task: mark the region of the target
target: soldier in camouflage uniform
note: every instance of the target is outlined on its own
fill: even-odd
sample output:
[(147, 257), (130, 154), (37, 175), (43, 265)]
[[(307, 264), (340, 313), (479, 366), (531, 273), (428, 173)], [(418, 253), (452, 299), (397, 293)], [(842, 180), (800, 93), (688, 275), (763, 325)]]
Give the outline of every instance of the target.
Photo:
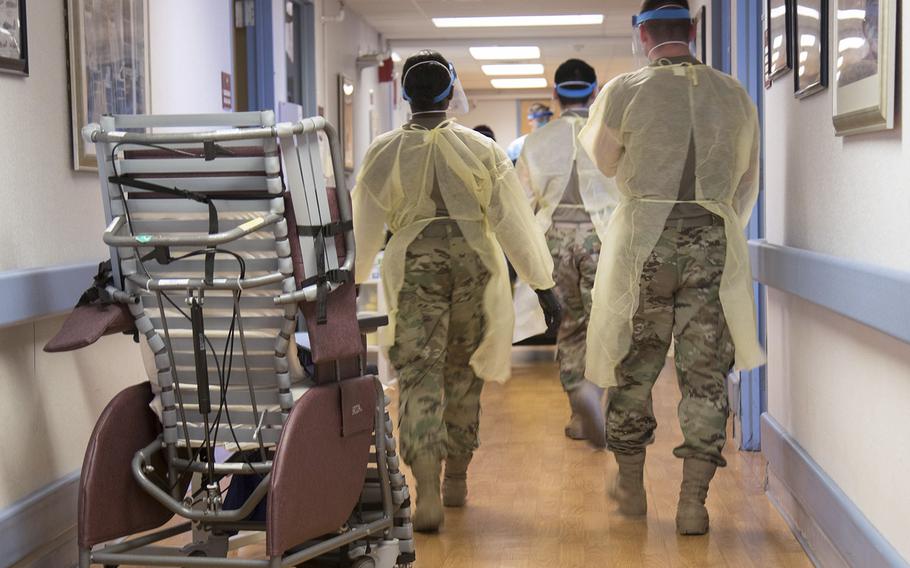
[[(548, 244), (554, 263), (554, 279), (563, 310), (563, 318), (557, 337), (557, 354), (560, 380), (568, 398), (572, 413), (564, 431), (567, 437), (588, 442), (599, 449), (605, 446), (603, 391), (585, 378), (587, 332), (592, 304), (592, 292), (601, 246), (601, 240), (615, 202), (607, 188), (615, 184), (601, 173), (575, 140), (588, 118), (588, 107), (597, 91), (596, 71), (583, 60), (571, 59), (561, 64), (555, 74), (555, 94), (560, 102), (561, 116), (528, 136), (516, 168), (540, 226), (546, 230)], [(518, 302), (517, 310), (529, 309)], [(529, 296), (518, 293), (519, 298)]]
[[(366, 153), (353, 196), (354, 229), (358, 252), (355, 280), (367, 279), (377, 252), (385, 245), (381, 272), (391, 323), (381, 334), (399, 378), (399, 437), (402, 456), (416, 481), (416, 508), (412, 520), (415, 531), (437, 531), (444, 521), (444, 506), (460, 507), (466, 504), (468, 467), (477, 445), (481, 394), (484, 380), (504, 382), (509, 379), (513, 316), (508, 273), (503, 258), (506, 254), (520, 276), (534, 288), (550, 328), (558, 327), (559, 302), (553, 289), (552, 263), (544, 236), (524, 196), (510, 160), (495, 142), (446, 118), (446, 110), (457, 89), (455, 68), (438, 52), (422, 51), (407, 59), (403, 68), (402, 87), (413, 113), (409, 123), (376, 139)], [(392, 234), (386, 243), (386, 229)]]
[(742, 370), (760, 365), (765, 360), (757, 339), (748, 250), (743, 232), (758, 196), (760, 132), (756, 109), (747, 92), (736, 80), (701, 63), (689, 53), (689, 42), (697, 32), (686, 0), (644, 0), (635, 21), (636, 33), (652, 64), (612, 80), (591, 108), (592, 117), (578, 138), (606, 176), (615, 176), (623, 199), (612, 219), (597, 276), (589, 338), (588, 376), (603, 376), (608, 391), (607, 444), (620, 467), (613, 493), (624, 515), (645, 515), (648, 506), (643, 480), (646, 448), (653, 440), (656, 424), (652, 409), (651, 389), (665, 364), (671, 337), (675, 340), (675, 360), (682, 399), (677, 409), (684, 439), (673, 453), (684, 461), (675, 526), (680, 535), (706, 534), (710, 520), (705, 504), (710, 483), (719, 467), (726, 465), (722, 452), (725, 443), (728, 408), (726, 377), (735, 364)]

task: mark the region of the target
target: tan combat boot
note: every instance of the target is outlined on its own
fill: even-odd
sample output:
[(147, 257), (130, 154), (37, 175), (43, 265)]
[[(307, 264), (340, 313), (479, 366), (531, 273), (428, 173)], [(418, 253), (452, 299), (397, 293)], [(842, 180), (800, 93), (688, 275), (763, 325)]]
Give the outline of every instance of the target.
[(467, 470), (474, 454), (470, 453), (464, 455), (448, 456), (446, 460), (442, 491), (443, 497), (443, 504), (447, 507), (464, 507), (467, 495)]
[(605, 419), (602, 404), (603, 390), (585, 379), (580, 386), (568, 392), (570, 404), (574, 415), (578, 415), (580, 419), (583, 433), (589, 444), (596, 448), (601, 449), (606, 447)]
[(717, 467), (714, 463), (693, 458), (684, 458), (683, 475), (676, 518), (677, 530), (680, 535), (702, 535), (708, 533), (709, 523), (709, 518), (705, 503), (710, 482), (714, 475)]
[(440, 481), (441, 463), (439, 457), (421, 456), (411, 464), (411, 469), (416, 481), (416, 510), (412, 518), (413, 529), (419, 532), (434, 532), (438, 531), (444, 519), (444, 511), (442, 505), (440, 491)]
[(566, 426), (564, 432), (565, 432), (565, 436), (573, 440), (584, 440), (586, 439), (584, 434), (582, 421), (580, 416), (573, 411), (570, 420)]
[(610, 495), (618, 502), (620, 513), (626, 516), (635, 517), (647, 515), (647, 502), (643, 479), (643, 471), (646, 454), (644, 451), (630, 455), (613, 453), (619, 468), (619, 472)]

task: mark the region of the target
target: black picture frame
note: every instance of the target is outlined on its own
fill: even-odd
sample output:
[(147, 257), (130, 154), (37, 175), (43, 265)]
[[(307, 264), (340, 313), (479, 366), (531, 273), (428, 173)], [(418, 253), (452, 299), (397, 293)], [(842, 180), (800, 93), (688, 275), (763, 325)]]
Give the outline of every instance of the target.
[[(829, 77), (829, 0), (793, 0), (794, 7), (792, 17), (793, 36), (791, 60), (795, 69), (794, 76), (794, 94), (797, 99), (805, 98), (822, 91), (828, 87)], [(803, 78), (812, 63), (817, 65), (818, 71), (805, 80)], [(814, 33), (816, 44), (803, 46), (803, 40), (804, 36), (812, 37)], [(817, 23), (812, 30), (803, 27), (803, 23), (811, 23), (814, 19)], [(803, 59), (803, 53), (807, 54), (805, 62)]]
[[(768, 23), (768, 43), (766, 67), (766, 84), (789, 72), (792, 68), (792, 47), (793, 41), (792, 28), (793, 0), (766, 0), (766, 19)], [(782, 39), (778, 46), (778, 38)]]
[(708, 64), (707, 58), (708, 54), (707, 47), (707, 27), (708, 23), (706, 6), (701, 6), (695, 18), (696, 29), (695, 48), (695, 56), (701, 63)]
[[(0, 55), (0, 72), (25, 76), (29, 76), (28, 53), (27, 17), (26, 0), (7, 0), (17, 2), (18, 6), (19, 44), (19, 58), (13, 58)], [(4, 22), (0, 19), (0, 26)]]

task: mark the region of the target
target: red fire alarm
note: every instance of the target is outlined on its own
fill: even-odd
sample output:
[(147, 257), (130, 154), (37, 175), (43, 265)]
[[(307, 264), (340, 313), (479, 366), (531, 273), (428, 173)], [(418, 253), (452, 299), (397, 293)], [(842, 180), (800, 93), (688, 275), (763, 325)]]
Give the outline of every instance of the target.
[(379, 83), (385, 83), (392, 82), (394, 77), (394, 63), (391, 57), (384, 60), (379, 68)]

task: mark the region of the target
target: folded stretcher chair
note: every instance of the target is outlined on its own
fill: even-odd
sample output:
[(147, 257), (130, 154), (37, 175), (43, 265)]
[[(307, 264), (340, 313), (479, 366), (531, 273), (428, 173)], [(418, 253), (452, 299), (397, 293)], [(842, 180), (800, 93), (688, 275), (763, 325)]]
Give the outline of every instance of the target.
[[(107, 226), (103, 239), (110, 246), (112, 281), (100, 296), (127, 307), (157, 372), (150, 382), (125, 389), (105, 408), (91, 437), (84, 462), (79, 499), (80, 566), (134, 564), (154, 566), (262, 567), (325, 565), (390, 568), (409, 565), (414, 558), (407, 487), (400, 470), (383, 388), (365, 367), (363, 335), (382, 322), (357, 320), (352, 272), (354, 255), (349, 196), (344, 188), (336, 131), (322, 117), (276, 125), (272, 111), (257, 113), (173, 116), (107, 116), (82, 131), (86, 140), (96, 145)], [(299, 310), (306, 317), (312, 372), (303, 372), (294, 340)], [(327, 192), (318, 138), (327, 135), (338, 189)], [(263, 538), (266, 553), (259, 559), (229, 557), (229, 550)], [(189, 544), (166, 546), (184, 532), (193, 536)]]

